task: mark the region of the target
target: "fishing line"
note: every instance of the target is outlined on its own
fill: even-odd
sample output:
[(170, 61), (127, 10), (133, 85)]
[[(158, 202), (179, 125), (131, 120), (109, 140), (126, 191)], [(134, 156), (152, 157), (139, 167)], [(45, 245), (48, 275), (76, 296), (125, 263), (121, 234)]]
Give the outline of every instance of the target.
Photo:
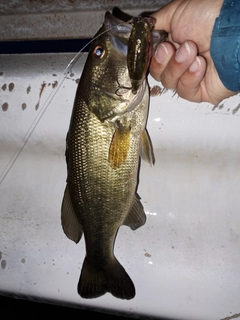
[(83, 54), (83, 50), (96, 39), (100, 36), (114, 28), (115, 28), (124, 24), (125, 23), (121, 23), (119, 24), (111, 27), (99, 34), (88, 42), (75, 56), (69, 63), (65, 70), (64, 69), (63, 76), (59, 79), (59, 84), (56, 89), (53, 89), (49, 96), (47, 98), (42, 106), (39, 111), (39, 112), (33, 121), (25, 135), (24, 135), (22, 143), (20, 143), (18, 148), (11, 158), (10, 159), (8, 163), (2, 172), (0, 176), (0, 185), (1, 185), (10, 171), (20, 155), (25, 146), (29, 140), (37, 125), (41, 119), (55, 96), (61, 87), (67, 76), (72, 70), (72, 69), (76, 63)]

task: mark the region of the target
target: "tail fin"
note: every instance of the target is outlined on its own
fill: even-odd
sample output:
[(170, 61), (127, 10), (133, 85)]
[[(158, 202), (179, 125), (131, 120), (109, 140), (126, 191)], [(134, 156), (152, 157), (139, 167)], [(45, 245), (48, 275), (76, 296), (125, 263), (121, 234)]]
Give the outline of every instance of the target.
[(107, 292), (109, 292), (114, 296), (121, 299), (132, 299), (135, 295), (135, 289), (134, 285), (132, 281), (124, 269), (114, 256), (109, 263), (108, 263), (103, 267), (99, 268), (86, 257), (84, 261), (80, 278), (78, 285), (78, 291), (79, 295), (83, 298), (95, 298), (99, 297), (103, 295)]

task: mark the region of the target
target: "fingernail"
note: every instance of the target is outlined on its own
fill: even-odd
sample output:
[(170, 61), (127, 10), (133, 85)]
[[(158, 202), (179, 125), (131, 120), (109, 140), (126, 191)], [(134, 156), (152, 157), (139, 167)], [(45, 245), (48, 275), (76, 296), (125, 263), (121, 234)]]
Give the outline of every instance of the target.
[(160, 63), (163, 63), (165, 60), (168, 54), (168, 51), (165, 45), (164, 44), (160, 44), (156, 50), (155, 55), (156, 60)]
[(190, 48), (187, 42), (184, 43), (184, 44), (180, 46), (178, 50), (176, 52), (175, 58), (178, 63), (180, 63), (187, 60), (190, 56)]
[(196, 72), (199, 68), (201, 64), (201, 62), (199, 58), (200, 57), (196, 57), (196, 58), (189, 68), (189, 71), (192, 72)]

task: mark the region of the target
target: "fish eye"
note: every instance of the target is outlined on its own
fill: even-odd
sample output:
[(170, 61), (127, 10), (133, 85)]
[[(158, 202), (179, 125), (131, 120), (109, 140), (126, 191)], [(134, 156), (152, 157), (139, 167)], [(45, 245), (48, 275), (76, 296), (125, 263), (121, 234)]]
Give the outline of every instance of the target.
[(105, 52), (104, 48), (102, 46), (98, 45), (94, 48), (93, 53), (93, 55), (97, 58), (102, 58), (104, 56)]

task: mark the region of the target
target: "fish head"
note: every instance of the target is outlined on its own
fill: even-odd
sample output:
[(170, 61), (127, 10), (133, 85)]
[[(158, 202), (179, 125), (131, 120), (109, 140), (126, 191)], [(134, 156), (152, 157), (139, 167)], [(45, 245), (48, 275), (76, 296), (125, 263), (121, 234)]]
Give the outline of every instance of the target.
[(128, 43), (132, 28), (131, 24), (123, 21), (113, 16), (110, 12), (106, 12), (103, 25), (94, 37), (83, 72), (79, 85), (81, 89), (79, 93), (88, 106), (88, 107), (102, 122), (107, 119), (111, 119), (117, 115), (125, 112), (133, 100), (136, 99), (136, 94), (133, 94), (131, 90), (131, 81), (129, 75), (127, 63)]

